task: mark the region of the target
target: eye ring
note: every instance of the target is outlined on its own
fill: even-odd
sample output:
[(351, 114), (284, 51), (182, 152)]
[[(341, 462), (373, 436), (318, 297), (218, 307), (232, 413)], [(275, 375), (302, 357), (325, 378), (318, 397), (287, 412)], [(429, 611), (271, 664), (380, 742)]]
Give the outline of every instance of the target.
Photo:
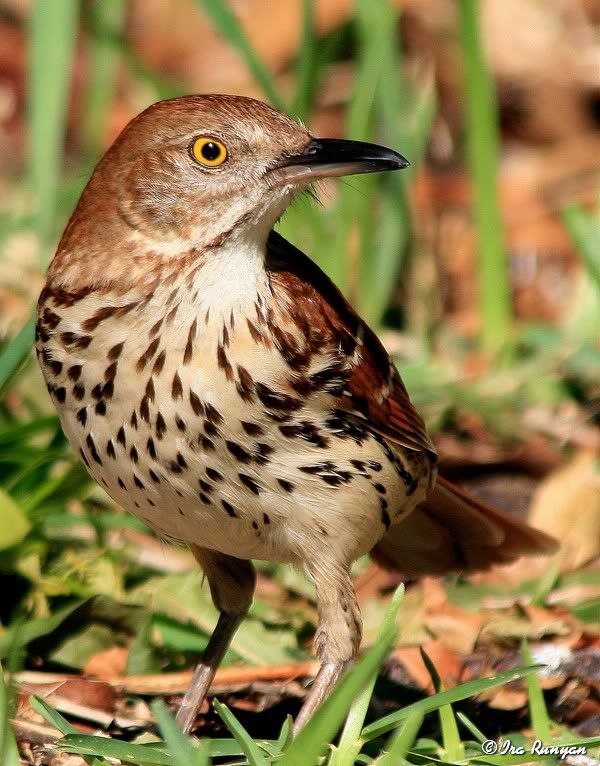
[(226, 146), (218, 139), (212, 136), (200, 136), (194, 140), (190, 148), (190, 152), (193, 159), (202, 166), (212, 168), (221, 166), (228, 159), (228, 152)]

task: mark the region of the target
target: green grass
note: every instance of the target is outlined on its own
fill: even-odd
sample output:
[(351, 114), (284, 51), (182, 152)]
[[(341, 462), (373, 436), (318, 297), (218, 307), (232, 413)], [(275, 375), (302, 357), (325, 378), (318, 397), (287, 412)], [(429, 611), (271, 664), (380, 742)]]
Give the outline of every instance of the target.
[(481, 340), (483, 348), (489, 353), (497, 352), (510, 340), (512, 320), (510, 275), (503, 233), (503, 223), (499, 205), (498, 182), (498, 161), (499, 153), (497, 105), (495, 95), (495, 86), (484, 59), (480, 29), (479, 0), (461, 0), (458, 4), (465, 80), (466, 151), (472, 176), (473, 207), (478, 235), (479, 302), (481, 322)]
[[(107, 125), (107, 120), (115, 95), (116, 79), (119, 66), (122, 60), (122, 49), (118, 46), (112, 45), (106, 36), (90, 35), (87, 62), (88, 81), (82, 113), (81, 132), (82, 142), (87, 153), (96, 159), (103, 149)], [(125, 0), (111, 0), (111, 2), (97, 4), (94, 10), (98, 25), (102, 28), (109, 28), (114, 36), (120, 35), (125, 20), (126, 6)]]
[(52, 4), (41, 0), (33, 0), (30, 25), (28, 110), (29, 114), (29, 174), (30, 186), (35, 195), (36, 228), (42, 247), (46, 247), (56, 224), (56, 200), (62, 168), (67, 107), (70, 88), (72, 64), (80, 4), (75, 0), (55, 0)]
[[(543, 701), (535, 691), (535, 666), (516, 668), (496, 676), (468, 682), (450, 690), (445, 690), (364, 726), (364, 722), (376, 677), (395, 640), (395, 625), (403, 594), (401, 587), (391, 602), (378, 639), (360, 662), (346, 674), (336, 689), (296, 738), (291, 739), (289, 720), (285, 722), (279, 740), (254, 740), (226, 706), (215, 700), (215, 708), (232, 735), (232, 739), (200, 740), (182, 735), (163, 703), (154, 703), (152, 708), (163, 739), (143, 744), (129, 743), (103, 737), (78, 734), (67, 721), (43, 701), (33, 698), (32, 706), (63, 735), (56, 745), (58, 750), (99, 759), (97, 766), (108, 764), (108, 759), (115, 758), (134, 765), (157, 764), (164, 766), (202, 766), (218, 756), (243, 757), (249, 766), (315, 766), (325, 761), (331, 766), (347, 766), (371, 762), (369, 743), (380, 739), (381, 755), (377, 763), (387, 766), (413, 761), (415, 757), (425, 758), (425, 762), (474, 764), (488, 762), (481, 752), (481, 733), (462, 714), (460, 718), (468, 732), (475, 735), (476, 740), (461, 740), (452, 709), (452, 704), (508, 682), (526, 679), (529, 686), (532, 722), (536, 736), (544, 737), (544, 742), (560, 744), (585, 742), (590, 749), (600, 744), (600, 737), (592, 739), (574, 738), (565, 732), (554, 738), (546, 724), (548, 720)], [(438, 712), (442, 723), (442, 742), (440, 746), (417, 739), (425, 714)], [(523, 757), (497, 756), (492, 762), (501, 766), (525, 763), (532, 759), (527, 753)], [(337, 730), (346, 721), (338, 745), (332, 744)], [(435, 669), (428, 663), (437, 687), (440, 683)]]

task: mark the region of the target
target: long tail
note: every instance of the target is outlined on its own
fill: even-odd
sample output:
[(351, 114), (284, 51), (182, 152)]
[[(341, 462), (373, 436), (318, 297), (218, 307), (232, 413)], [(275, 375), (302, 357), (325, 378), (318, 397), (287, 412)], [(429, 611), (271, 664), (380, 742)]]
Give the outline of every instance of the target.
[(442, 477), (438, 477), (436, 485), (425, 504), (416, 509), (405, 521), (393, 526), (371, 552), (371, 556), (383, 566), (400, 571), (409, 578), (425, 575), (440, 575), (452, 571), (464, 571), (485, 570), (494, 564), (511, 562), (522, 555), (547, 554), (557, 550), (557, 543), (553, 538), (502, 512), (483, 504), (474, 497)]

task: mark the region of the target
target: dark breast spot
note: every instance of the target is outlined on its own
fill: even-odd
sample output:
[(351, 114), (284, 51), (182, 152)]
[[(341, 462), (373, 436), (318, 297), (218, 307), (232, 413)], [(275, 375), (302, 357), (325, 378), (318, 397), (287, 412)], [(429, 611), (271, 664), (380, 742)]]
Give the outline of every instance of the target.
[(238, 365), (237, 368), (238, 379), (236, 386), (237, 391), (242, 400), (248, 403), (252, 401), (254, 397), (254, 382), (252, 377), (248, 370), (240, 365)]
[(238, 474), (240, 481), (254, 494), (259, 496), (261, 489), (258, 483), (251, 477), (242, 473)]
[(186, 346), (184, 353), (183, 362), (186, 366), (189, 364), (192, 358), (193, 352), (193, 345), (196, 334), (197, 324), (196, 320), (194, 320), (189, 330)]
[(190, 390), (189, 401), (190, 399), (190, 404), (194, 413), (198, 416), (204, 415), (204, 406), (198, 395), (191, 391)]
[(253, 436), (259, 436), (263, 434), (264, 430), (261, 426), (256, 423), (244, 421), (241, 422), (242, 427), (246, 434)]
[(176, 372), (173, 379), (172, 386), (171, 394), (173, 399), (176, 400), (181, 399), (183, 395), (183, 389), (181, 379), (178, 373)]
[(147, 423), (151, 422), (150, 421), (149, 402), (147, 395), (141, 399), (139, 410), (141, 419)]
[(81, 375), (82, 369), (82, 365), (80, 364), (70, 366), (66, 374), (71, 381), (76, 382), (78, 381)]
[(238, 461), (246, 464), (252, 461), (252, 457), (250, 453), (243, 448), (242, 446), (235, 442), (227, 439), (225, 443), (228, 450)]
[(119, 357), (122, 351), (124, 346), (124, 342), (120, 342), (115, 345), (109, 350), (108, 355), (108, 359), (112, 361), (116, 361)]
[(233, 506), (228, 502), (224, 500), (221, 501), (223, 508), (229, 516), (233, 518), (237, 517), (237, 514)]
[(92, 457), (95, 462), (102, 466), (102, 461), (99, 454), (94, 440), (91, 434), (88, 434), (86, 438), (86, 443)]
[(162, 372), (165, 363), (166, 357), (166, 351), (162, 350), (156, 359), (153, 366), (152, 371), (153, 375), (159, 376)]
[(223, 417), (219, 411), (215, 407), (209, 403), (205, 403), (205, 410), (206, 418), (212, 422), (219, 424), (223, 422)]
[(388, 504), (384, 497), (380, 497), (381, 519), (386, 529), (390, 529), (391, 521), (388, 510)]
[(54, 376), (59, 376), (62, 371), (63, 367), (63, 363), (57, 360), (52, 360), (48, 365), (51, 371)]
[(262, 404), (269, 409), (282, 410), (286, 412), (290, 412), (299, 409), (302, 405), (302, 401), (296, 398), (280, 392), (275, 391), (268, 386), (262, 383), (255, 383), (255, 389), (256, 393)]
[(156, 418), (156, 435), (159, 440), (161, 440), (166, 430), (166, 424), (164, 418), (159, 411)]
[(217, 350), (217, 362), (219, 369), (223, 370), (228, 381), (232, 381), (234, 379), (234, 375), (232, 366), (228, 359), (223, 345), (219, 344)]
[(137, 372), (142, 372), (145, 367), (154, 355), (158, 347), (161, 338), (154, 338), (142, 355), (141, 355), (136, 364), (136, 368)]
[(295, 488), (295, 485), (291, 482), (287, 480), (283, 479), (277, 479), (278, 484), (280, 485), (283, 490), (289, 493), (293, 492)]
[(181, 452), (177, 452), (176, 457), (177, 464), (183, 469), (187, 469), (188, 467), (187, 463), (183, 456)]
[(219, 430), (213, 421), (205, 420), (203, 426), (205, 432), (207, 436), (216, 436), (219, 434)]
[(217, 470), (213, 468), (207, 466), (206, 470), (206, 474), (211, 480), (215, 481), (219, 481), (223, 480), (223, 475)]

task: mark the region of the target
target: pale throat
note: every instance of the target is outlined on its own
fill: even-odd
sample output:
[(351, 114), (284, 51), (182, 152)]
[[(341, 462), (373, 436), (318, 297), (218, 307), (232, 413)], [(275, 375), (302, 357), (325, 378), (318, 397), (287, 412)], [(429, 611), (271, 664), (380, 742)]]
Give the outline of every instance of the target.
[(255, 316), (256, 312), (255, 306), (257, 302), (265, 304), (270, 296), (269, 280), (265, 265), (266, 255), (266, 238), (237, 236), (230, 238), (221, 246), (208, 250), (204, 255), (201, 266), (195, 272), (191, 289), (188, 295), (201, 311), (209, 311), (211, 319), (228, 322), (231, 316)]
[(206, 229), (198, 228), (196, 244), (192, 247), (198, 256), (197, 263), (181, 272), (181, 281), (185, 280), (187, 288), (181, 295), (182, 316), (188, 311), (208, 315), (210, 324), (220, 325), (230, 322), (231, 318), (248, 317), (255, 320), (258, 305), (266, 308), (272, 299), (270, 282), (266, 267), (266, 252), (268, 236), (278, 218), (288, 205), (294, 193), (290, 187), (274, 197), (265, 200), (265, 204), (256, 208), (231, 227), (221, 244), (202, 246), (207, 239)]

